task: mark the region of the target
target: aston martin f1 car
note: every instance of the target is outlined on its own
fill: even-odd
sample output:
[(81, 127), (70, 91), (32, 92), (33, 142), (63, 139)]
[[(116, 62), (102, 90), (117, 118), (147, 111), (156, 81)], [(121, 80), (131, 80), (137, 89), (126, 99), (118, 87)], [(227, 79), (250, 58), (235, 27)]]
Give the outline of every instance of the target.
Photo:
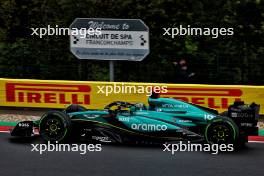
[(215, 110), (178, 100), (169, 98), (160, 98), (154, 95), (148, 98), (148, 107), (142, 103), (133, 103), (117, 101), (111, 103), (101, 110), (89, 110), (79, 105), (71, 105), (62, 111), (51, 111), (44, 114), (39, 121), (25, 121), (19, 122), (11, 132), (11, 136), (30, 137), (39, 134), (45, 141), (60, 142), (70, 139), (81, 139), (105, 142), (115, 142), (119, 143), (132, 142), (166, 142), (182, 140), (195, 141), (203, 141), (211, 144), (218, 143), (246, 143), (248, 135), (257, 135), (258, 131), (257, 124), (257, 120), (260, 106), (254, 103), (247, 105), (242, 102), (236, 102), (228, 108), (228, 111), (221, 115)]

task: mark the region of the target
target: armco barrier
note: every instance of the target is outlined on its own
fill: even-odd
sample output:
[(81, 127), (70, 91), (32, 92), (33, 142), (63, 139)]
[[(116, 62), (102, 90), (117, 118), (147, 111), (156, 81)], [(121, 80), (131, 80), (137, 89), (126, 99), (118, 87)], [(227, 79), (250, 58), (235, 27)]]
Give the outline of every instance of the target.
[[(111, 94), (107, 95), (102, 93), (98, 93), (99, 89), (98, 86), (105, 86), (114, 85), (114, 82), (103, 82), (81, 81), (34, 80), (22, 79), (8, 79), (0, 78), (0, 106), (19, 107), (29, 107), (52, 108), (64, 108), (71, 103), (80, 104), (88, 108), (102, 108), (110, 102), (115, 101), (142, 102), (147, 103), (147, 94), (137, 93)], [(116, 82), (115, 84), (121, 86), (167, 86), (168, 92), (160, 96), (163, 97), (168, 97), (175, 98), (215, 109), (221, 112), (226, 110), (229, 104), (233, 103), (236, 99), (245, 101), (247, 103), (255, 102), (264, 107), (264, 86), (251, 86), (217, 85), (182, 84), (168, 84), (146, 83), (120, 83)], [(264, 114), (264, 108), (261, 108), (261, 114)]]

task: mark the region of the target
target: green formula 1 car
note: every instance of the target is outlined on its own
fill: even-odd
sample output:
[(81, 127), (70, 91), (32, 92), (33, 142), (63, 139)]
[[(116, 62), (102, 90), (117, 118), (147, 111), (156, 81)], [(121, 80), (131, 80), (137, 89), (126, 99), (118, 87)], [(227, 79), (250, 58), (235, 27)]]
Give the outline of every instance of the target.
[(243, 144), (246, 142), (249, 135), (257, 135), (258, 131), (257, 124), (257, 118), (259, 110), (259, 106), (254, 103), (250, 105), (246, 105), (242, 102), (236, 102), (230, 106), (227, 112), (223, 115), (219, 115), (216, 110), (210, 109), (178, 100), (167, 98), (158, 98), (154, 93), (149, 99), (149, 105), (147, 106), (141, 103), (137, 103), (133, 104), (126, 102), (117, 101), (109, 104), (102, 110), (88, 110), (79, 105), (71, 105), (63, 111), (51, 111), (44, 114), (39, 121), (25, 121), (19, 122), (11, 132), (12, 136), (28, 137), (36, 135), (36, 130), (45, 141), (60, 142), (69, 139), (80, 139), (93, 140), (103, 142), (116, 142), (120, 143), (131, 142), (165, 142), (181, 140), (196, 141), (204, 141), (211, 144), (218, 143), (238, 143)]

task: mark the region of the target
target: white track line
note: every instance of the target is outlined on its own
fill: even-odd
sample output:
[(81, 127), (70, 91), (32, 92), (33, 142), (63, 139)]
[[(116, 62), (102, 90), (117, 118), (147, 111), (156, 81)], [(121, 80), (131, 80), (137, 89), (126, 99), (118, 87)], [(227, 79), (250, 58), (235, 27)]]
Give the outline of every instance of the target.
[(264, 141), (249, 141), (249, 143), (264, 143)]

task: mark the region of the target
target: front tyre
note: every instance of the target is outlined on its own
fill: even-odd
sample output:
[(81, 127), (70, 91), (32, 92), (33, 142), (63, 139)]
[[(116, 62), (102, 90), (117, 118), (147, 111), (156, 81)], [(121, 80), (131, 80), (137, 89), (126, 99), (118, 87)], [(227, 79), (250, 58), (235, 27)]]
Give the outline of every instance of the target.
[(206, 127), (205, 132), (205, 138), (207, 143), (212, 144), (236, 144), (238, 140), (239, 136), (239, 131), (237, 125), (230, 119), (226, 117), (222, 117), (220, 118), (216, 118), (211, 121)]
[(71, 126), (71, 121), (70, 117), (66, 114), (62, 112), (58, 111), (53, 111), (45, 113), (42, 117), (41, 117), (39, 125), (39, 131), (40, 135), (45, 141), (56, 142), (56, 141), (60, 142), (66, 139), (69, 135), (70, 130)]

